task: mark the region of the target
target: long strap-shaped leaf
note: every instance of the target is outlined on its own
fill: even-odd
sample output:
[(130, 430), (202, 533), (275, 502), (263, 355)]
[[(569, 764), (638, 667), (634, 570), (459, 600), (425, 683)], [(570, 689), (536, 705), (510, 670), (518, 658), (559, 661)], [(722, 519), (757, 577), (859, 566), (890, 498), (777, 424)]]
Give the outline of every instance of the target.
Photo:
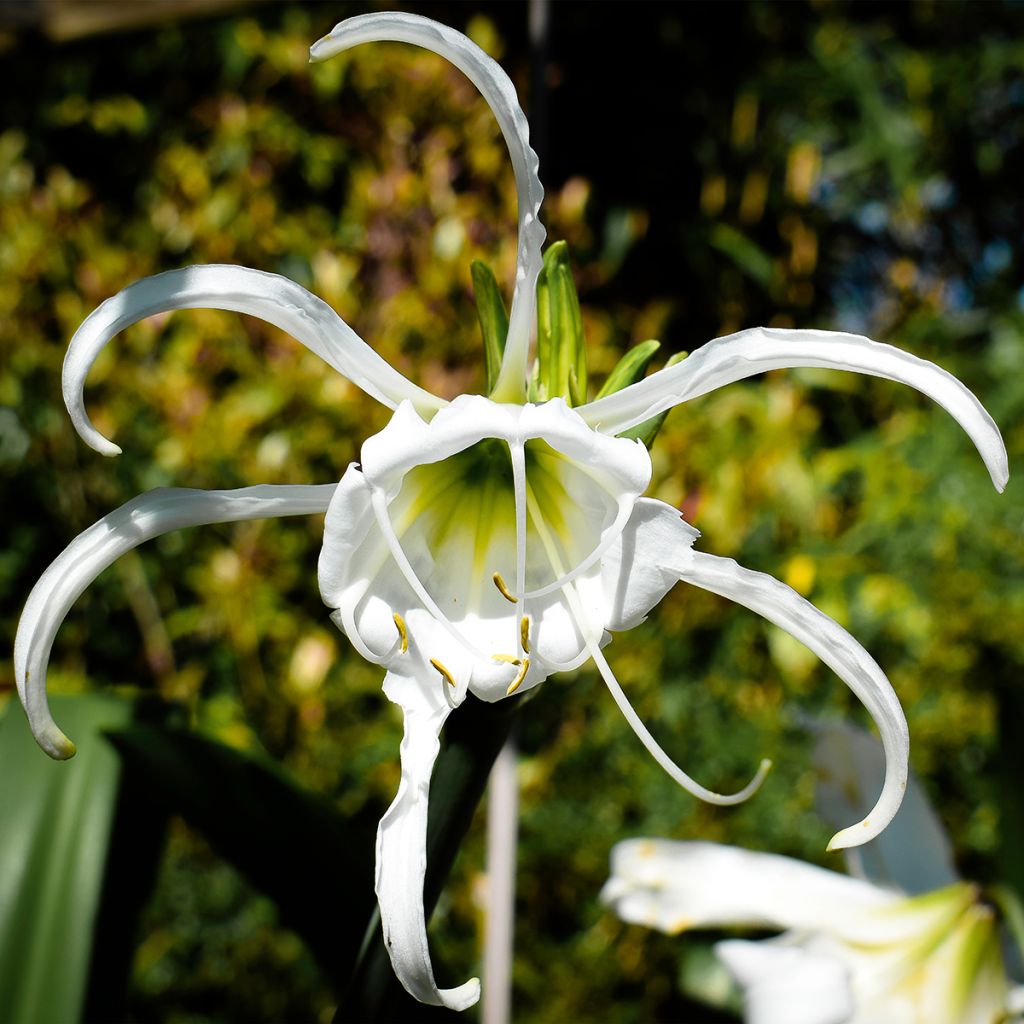
[(0, 1020), (7, 1024), (73, 1023), (82, 1020), (112, 1020), (123, 1011), (121, 1000), (130, 963), (135, 925), (148, 894), (162, 842), (163, 818), (129, 785), (134, 801), (126, 802), (125, 780), (117, 754), (102, 737), (105, 729), (124, 727), (135, 716), (138, 703), (109, 694), (54, 698), (57, 711), (82, 739), (82, 754), (70, 763), (53, 763), (37, 748), (20, 708), (12, 702), (0, 719)]
[(380, 808), (372, 806), (354, 818), (340, 816), (326, 799), (299, 786), (276, 766), (184, 729), (137, 725), (113, 731), (109, 736), (132, 774), (146, 783), (152, 801), (183, 817), (219, 854), (276, 903), (283, 921), (303, 938), (337, 990), (346, 982), (359, 951), (366, 922), (375, 907), (373, 888), (374, 837)]

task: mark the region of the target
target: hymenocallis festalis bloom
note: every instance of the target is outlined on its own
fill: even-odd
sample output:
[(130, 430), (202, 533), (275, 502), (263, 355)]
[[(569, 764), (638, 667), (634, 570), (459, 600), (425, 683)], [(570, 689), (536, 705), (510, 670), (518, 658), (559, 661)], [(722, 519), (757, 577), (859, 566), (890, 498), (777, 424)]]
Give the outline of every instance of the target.
[(789, 858), (711, 843), (640, 839), (619, 843), (612, 852), (612, 873), (601, 896), (624, 920), (674, 934), (693, 929), (732, 927), (786, 929), (779, 937), (756, 941), (733, 939), (717, 943), (714, 951), (743, 991), (746, 1024), (1007, 1024), (1019, 1018), (1021, 993), (1007, 976), (996, 915), (974, 884), (960, 880), (934, 891), (911, 895)]
[[(288, 279), (235, 266), (200, 266), (170, 271), (131, 285), (98, 308), (74, 334), (64, 365), (64, 396), (74, 425), (87, 444), (109, 456), (120, 450), (93, 427), (83, 406), (83, 388), (90, 366), (111, 337), (139, 319), (167, 310), (208, 307), (246, 312), (287, 331), (395, 415), (384, 431), (368, 439), (338, 485), (266, 486), (211, 492), (166, 488), (139, 496), (82, 533), (50, 567), (30, 595), (14, 649), (18, 687), (40, 746), (59, 759), (75, 749), (53, 722), (46, 705), (45, 671), (54, 634), (72, 602), (98, 573), (126, 550), (169, 530), (206, 523), (327, 512), (318, 582), (335, 622), (363, 657), (386, 668), (384, 692), (404, 713), (401, 786), (378, 831), (376, 885), (386, 942), (399, 980), (418, 1000), (462, 1009), (478, 1000), (478, 981), (440, 991), (432, 974), (422, 901), (429, 785), (441, 727), (470, 692), (489, 702), (527, 691), (555, 673), (592, 660), (638, 737), (677, 782), (700, 798), (725, 805), (744, 799), (761, 784), (767, 762), (741, 792), (723, 797), (697, 784), (673, 763), (637, 718), (602, 651), (613, 633), (637, 625), (676, 582), (683, 580), (743, 604), (796, 636), (838, 673), (864, 703), (879, 728), (889, 761), (885, 783), (872, 814), (832, 839), (835, 848), (866, 842), (884, 828), (899, 805), (906, 778), (909, 736), (899, 702), (881, 669), (845, 630), (779, 581), (693, 548), (699, 533), (670, 505), (643, 496), (652, 474), (646, 446), (663, 413), (684, 401), (765, 370), (802, 366), (853, 370), (910, 384), (943, 405), (970, 434), (1000, 491), (1007, 480), (1006, 454), (997, 428), (976, 398), (945, 370), (887, 345), (843, 333), (755, 328), (711, 341), (684, 360), (640, 380), (653, 352), (646, 346), (628, 354), (594, 400), (589, 402), (579, 312), (562, 245), (542, 257), (541, 186), (526, 120), (508, 76), (461, 33), (409, 13), (379, 13), (346, 20), (311, 48), (311, 60), (322, 61), (358, 43), (395, 39), (432, 49), (458, 66), (480, 89), (498, 119), (514, 165), (520, 215), (516, 279), (508, 317), (487, 272), (474, 272), (487, 354), (489, 393), (444, 401), (412, 383), (385, 362), (324, 303)], [(536, 323), (537, 343), (532, 373), (529, 356)]]

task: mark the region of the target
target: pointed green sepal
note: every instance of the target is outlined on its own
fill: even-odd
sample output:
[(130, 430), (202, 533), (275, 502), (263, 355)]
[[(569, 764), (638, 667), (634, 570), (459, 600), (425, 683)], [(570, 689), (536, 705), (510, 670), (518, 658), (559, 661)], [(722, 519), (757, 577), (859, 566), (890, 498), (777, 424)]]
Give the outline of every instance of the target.
[(546, 251), (537, 286), (537, 399), (541, 401), (562, 396), (572, 405), (584, 404), (587, 393), (587, 370), (584, 332), (578, 297), (570, 266), (568, 246), (565, 242), (556, 242)]
[[(640, 440), (650, 450), (670, 410), (665, 411), (622, 432), (617, 436)], [(665, 369), (684, 360), (689, 353), (681, 352), (673, 355), (666, 361)]]
[(595, 400), (617, 392), (641, 379), (654, 356), (660, 347), (660, 341), (651, 339), (637, 345), (624, 354), (609, 375), (597, 395)]
[(498, 379), (503, 357), (508, 328), (508, 316), (494, 274), (486, 264), (475, 259), (470, 266), (477, 312), (483, 338), (488, 393), (492, 392)]

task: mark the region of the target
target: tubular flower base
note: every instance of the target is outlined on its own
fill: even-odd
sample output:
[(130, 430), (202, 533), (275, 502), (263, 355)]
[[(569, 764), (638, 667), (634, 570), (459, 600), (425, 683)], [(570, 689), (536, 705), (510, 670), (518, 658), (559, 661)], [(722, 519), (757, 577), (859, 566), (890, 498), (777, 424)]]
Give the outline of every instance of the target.
[(674, 934), (693, 928), (742, 927), (787, 929), (780, 937), (760, 941), (730, 940), (716, 943), (715, 953), (743, 990), (746, 1024), (1008, 1024), (1020, 996), (1007, 979), (994, 910), (980, 902), (977, 887), (964, 881), (915, 897), (788, 858), (710, 843), (661, 840), (633, 840), (618, 844), (612, 853), (612, 874), (601, 896), (624, 920)]
[[(492, 392), (446, 402), (417, 387), (385, 362), (324, 303), (287, 279), (239, 267), (207, 266), (171, 271), (133, 284), (91, 313), (72, 339), (64, 366), (64, 396), (74, 424), (88, 445), (109, 456), (120, 450), (94, 428), (83, 407), (83, 387), (91, 365), (108, 340), (130, 324), (159, 312), (202, 306), (246, 312), (280, 326), (395, 414), (388, 426), (366, 443), (337, 486), (260, 487), (224, 492), (166, 490), (143, 495), (107, 516), (76, 539), (36, 584), (20, 624), (15, 653), (18, 688), (39, 744), (54, 757), (69, 757), (74, 749), (49, 717), (45, 694), (46, 665), (54, 634), (77, 595), (113, 559), (146, 539), (186, 525), (327, 511), (318, 581), (334, 620), (363, 658), (385, 667), (384, 693), (403, 710), (402, 784), (378, 831), (376, 885), (387, 947), (401, 984), (420, 1001), (462, 1009), (478, 1000), (478, 981), (441, 991), (433, 979), (422, 901), (429, 782), (443, 724), (470, 692), (489, 702), (536, 687), (552, 673), (593, 661), (637, 736), (677, 782), (702, 799), (725, 805), (746, 798), (758, 787), (768, 767), (765, 761), (744, 791), (724, 797), (700, 786), (671, 761), (635, 714), (602, 652), (612, 633), (637, 625), (678, 580), (742, 603), (797, 637), (834, 669), (865, 704), (880, 730), (887, 758), (885, 784), (869, 817), (834, 837), (834, 848), (864, 843), (882, 830), (898, 808), (907, 778), (908, 734), (900, 705), (884, 674), (863, 648), (839, 626), (779, 581), (692, 548), (699, 534), (671, 506), (642, 496), (652, 472), (644, 444), (619, 435), (691, 398), (770, 368), (810, 366), (851, 370), (907, 383), (942, 404), (968, 431), (1000, 491), (1008, 478), (1005, 451), (997, 428), (975, 397), (946, 371), (894, 348), (848, 334), (756, 328), (709, 342), (687, 359), (639, 381), (623, 371), (620, 388), (587, 404), (584, 356), (551, 326), (568, 323), (581, 335), (574, 293), (557, 245), (542, 259), (543, 228), (537, 216), (543, 195), (526, 123), (510, 81), (498, 65), (458, 32), (414, 15), (382, 12), (345, 21), (310, 49), (314, 62), (366, 41), (391, 39), (426, 46), (453, 61), (478, 86), (497, 116), (515, 168), (520, 217), (516, 283), (505, 336), (495, 337), (492, 325), (504, 320), (491, 309)], [(541, 289), (539, 346), (562, 345), (532, 378), (528, 359)]]

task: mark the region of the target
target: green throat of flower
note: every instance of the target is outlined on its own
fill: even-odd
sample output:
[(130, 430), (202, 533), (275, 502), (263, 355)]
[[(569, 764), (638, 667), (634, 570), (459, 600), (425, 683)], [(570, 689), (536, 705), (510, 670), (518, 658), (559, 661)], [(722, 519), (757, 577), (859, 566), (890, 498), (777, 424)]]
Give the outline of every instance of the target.
[(396, 537), (415, 537), (414, 543), (429, 552), (432, 566), (455, 566), (457, 573), (433, 572), (446, 585), (443, 594), (432, 587), (434, 600), (450, 615), (483, 607), (485, 594), (495, 591), (507, 602), (518, 603), (543, 595), (562, 583), (570, 571), (584, 563), (592, 564), (604, 528), (616, 518), (617, 502), (600, 488), (586, 470), (539, 439), (527, 440), (522, 447), (522, 484), (518, 489), (513, 449), (500, 439), (486, 438), (441, 462), (417, 466), (407, 474), (390, 513)]

